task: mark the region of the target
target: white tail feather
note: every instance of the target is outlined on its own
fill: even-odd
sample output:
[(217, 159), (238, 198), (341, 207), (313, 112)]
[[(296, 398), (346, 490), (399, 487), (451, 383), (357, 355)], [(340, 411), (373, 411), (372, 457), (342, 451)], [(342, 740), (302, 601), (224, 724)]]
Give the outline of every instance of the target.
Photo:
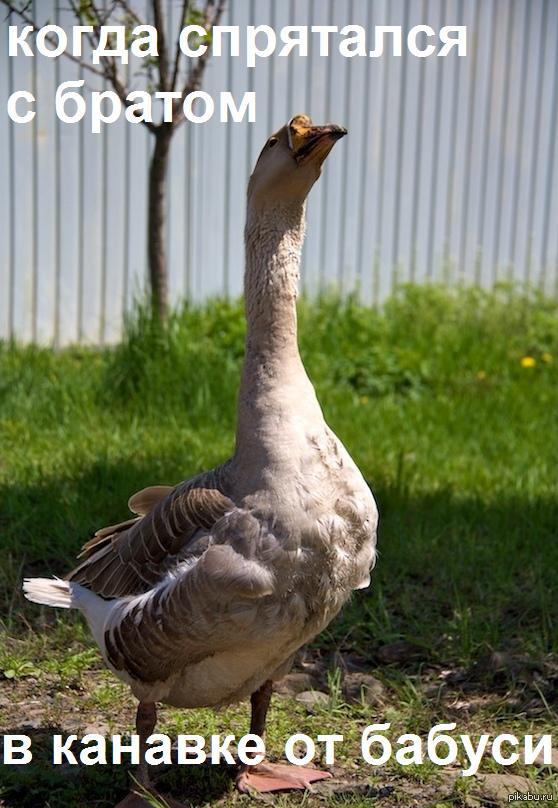
[(33, 602), (54, 607), (68, 608), (79, 607), (72, 595), (72, 586), (69, 581), (56, 578), (51, 579), (41, 578), (24, 579), (23, 590), (26, 598)]
[(53, 607), (68, 608), (76, 608), (83, 612), (95, 639), (104, 655), (104, 634), (107, 621), (113, 609), (118, 609), (122, 603), (120, 599), (105, 600), (87, 588), (77, 583), (57, 578), (48, 579), (42, 578), (24, 579), (23, 590), (26, 598), (33, 602)]

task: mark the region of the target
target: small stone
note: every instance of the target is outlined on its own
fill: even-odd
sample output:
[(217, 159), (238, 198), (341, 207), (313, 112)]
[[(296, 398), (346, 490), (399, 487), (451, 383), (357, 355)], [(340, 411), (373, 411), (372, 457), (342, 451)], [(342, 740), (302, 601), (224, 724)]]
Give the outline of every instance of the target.
[(21, 719), (21, 724), (29, 729), (39, 729), (42, 725), (44, 721), (44, 710), (38, 701), (35, 701), (28, 703)]
[(87, 725), (83, 728), (83, 735), (90, 734), (96, 734), (107, 737), (110, 733), (109, 725), (103, 722), (97, 723), (91, 723)]
[(358, 703), (363, 702), (368, 705), (373, 706), (377, 705), (383, 701), (386, 691), (382, 682), (372, 675), (363, 673), (349, 673), (345, 675), (343, 682), (343, 693), (345, 700), (349, 703)]
[(282, 679), (274, 684), (274, 691), (280, 695), (285, 696), (293, 697), (306, 691), (316, 690), (320, 684), (315, 676), (305, 672), (295, 672), (287, 675)]
[(352, 653), (343, 653), (336, 651), (324, 659), (330, 670), (334, 670), (338, 668), (347, 673), (364, 673), (368, 670), (370, 666), (364, 658)]
[(320, 691), (312, 690), (310, 691), (303, 691), (296, 696), (296, 700), (304, 706), (309, 713), (314, 713), (321, 707), (326, 707), (329, 703), (329, 696), (325, 693)]
[(384, 665), (393, 664), (401, 664), (425, 658), (426, 652), (424, 648), (408, 641), (404, 640), (398, 640), (384, 645), (379, 648), (376, 655), (379, 661)]
[[(554, 770), (558, 770), (558, 748), (551, 748), (551, 758), (550, 763), (544, 763), (544, 753), (542, 749), (537, 755), (532, 764), (538, 767), (549, 767)], [(522, 756), (524, 764), (525, 762), (524, 750)]]
[(40, 728), (43, 722), (40, 718), (27, 718), (21, 722), (23, 727), (27, 730), (32, 729), (36, 730)]
[(544, 670), (544, 664), (540, 661), (532, 658), (526, 655), (515, 655), (507, 652), (494, 650), (484, 655), (479, 661), (477, 667), (478, 672), (487, 677), (494, 680), (499, 679), (506, 681), (513, 680), (525, 683), (530, 684), (540, 671)]
[(474, 782), (471, 788), (471, 796), (475, 799), (479, 799), (483, 805), (487, 802), (491, 805), (508, 805), (510, 794), (526, 794), (527, 792), (538, 793), (537, 786), (532, 780), (518, 775), (508, 774), (479, 773), (474, 776)]

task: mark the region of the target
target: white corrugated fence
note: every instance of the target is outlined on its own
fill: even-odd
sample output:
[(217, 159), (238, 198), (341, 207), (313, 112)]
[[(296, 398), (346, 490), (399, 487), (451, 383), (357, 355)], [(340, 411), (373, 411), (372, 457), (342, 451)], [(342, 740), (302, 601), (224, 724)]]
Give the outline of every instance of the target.
[[(296, 112), (308, 111), (317, 122), (329, 120), (346, 125), (350, 135), (338, 145), (310, 199), (303, 279), (308, 294), (333, 285), (345, 292), (358, 288), (365, 301), (381, 302), (398, 282), (434, 279), (492, 284), (501, 279), (526, 281), (556, 295), (558, 279), (558, 2), (552, 0), (283, 0), (230, 0), (224, 24), (315, 25), (401, 25), (404, 32), (416, 24), (468, 26), (468, 56), (416, 58), (404, 47), (402, 56), (342, 58), (334, 49), (327, 59), (312, 47), (308, 56), (261, 58), (253, 71), (240, 58), (216, 57), (209, 62), (203, 89), (212, 94), (229, 89), (239, 98), (251, 89), (257, 93), (257, 122), (185, 124), (173, 142), (168, 208), (168, 249), (172, 299), (241, 294), (243, 266), (242, 238), (245, 185), (251, 167), (267, 136)], [(54, 112), (54, 92), (61, 81), (81, 78), (80, 68), (66, 59), (7, 57), (7, 27), (10, 21), (3, 16), (0, 34), (0, 184), (0, 337), (57, 344), (114, 342), (120, 332), (123, 313), (144, 286), (146, 274), (146, 178), (152, 138), (142, 126), (119, 122), (92, 136), (86, 126), (60, 123)], [(5, 101), (13, 89), (31, 89), (41, 101), (32, 125), (14, 125), (5, 113)], [(73, 18), (64, 1), (34, 0), (39, 18), (70, 27)], [(166, 2), (170, 26), (177, 26), (180, 2)]]

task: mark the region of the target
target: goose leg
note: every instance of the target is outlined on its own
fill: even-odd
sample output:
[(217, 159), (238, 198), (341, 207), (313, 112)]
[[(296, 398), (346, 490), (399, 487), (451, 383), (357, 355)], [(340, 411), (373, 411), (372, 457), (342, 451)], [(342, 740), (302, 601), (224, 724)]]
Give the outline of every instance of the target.
[(157, 797), (161, 805), (167, 808), (186, 808), (182, 804), (169, 797), (163, 797), (156, 792), (152, 786), (149, 774), (149, 767), (145, 760), (145, 755), (147, 738), (153, 733), (155, 727), (157, 714), (156, 705), (151, 702), (139, 702), (136, 717), (136, 731), (139, 737), (140, 745), (140, 762), (135, 773), (131, 791), (115, 808), (149, 808), (149, 803), (136, 792), (146, 791)]
[[(236, 779), (236, 789), (242, 793), (258, 792), (262, 793), (281, 790), (307, 789), (313, 782), (331, 777), (329, 772), (295, 765), (273, 764), (265, 760), (255, 765), (242, 765)], [(258, 735), (263, 738), (265, 733), (265, 724), (272, 693), (272, 683), (269, 679), (256, 691), (251, 695), (251, 714), (250, 733)]]

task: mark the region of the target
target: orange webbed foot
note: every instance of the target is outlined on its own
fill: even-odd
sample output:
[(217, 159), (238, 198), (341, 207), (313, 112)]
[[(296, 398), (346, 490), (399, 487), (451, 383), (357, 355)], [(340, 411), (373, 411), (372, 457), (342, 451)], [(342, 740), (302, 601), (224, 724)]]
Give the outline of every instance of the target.
[(312, 783), (332, 776), (330, 772), (295, 765), (275, 764), (265, 761), (256, 765), (243, 767), (236, 778), (236, 787), (239, 792), (244, 793), (256, 792), (263, 793), (284, 790), (304, 790), (310, 787)]

